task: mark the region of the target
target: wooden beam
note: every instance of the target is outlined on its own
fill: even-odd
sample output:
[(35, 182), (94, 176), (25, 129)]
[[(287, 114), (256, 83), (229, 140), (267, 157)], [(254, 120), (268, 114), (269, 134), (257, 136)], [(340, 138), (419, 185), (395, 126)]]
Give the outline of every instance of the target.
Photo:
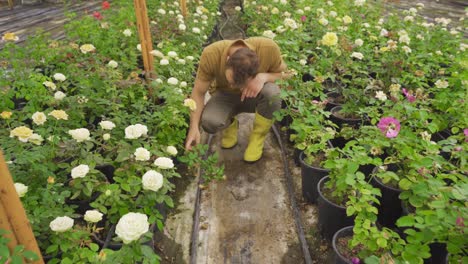
[(142, 51), (142, 55), (145, 73), (147, 79), (151, 79), (155, 77), (154, 74), (154, 62), (153, 57), (150, 52), (152, 51), (152, 43), (150, 30), (148, 17), (147, 13), (146, 0), (134, 0), (135, 9), (137, 21), (138, 34), (139, 36)]
[(18, 244), (13, 230), (9, 222), (8, 217), (2, 203), (0, 203), (0, 230), (4, 230), (8, 232), (9, 233), (2, 235), (10, 240), (7, 245), (11, 253), (13, 250)]
[(180, 1), (179, 5), (180, 3), (181, 12), (184, 18), (188, 17), (187, 16), (187, 5), (186, 0), (180, 0)]
[(44, 264), (43, 259), (32, 230), (31, 226), (19, 197), (14, 186), (13, 180), (9, 171), (2, 152), (0, 150), (0, 201), (6, 214), (8, 221), (10, 224), (16, 238), (18, 244), (24, 245), (26, 250), (34, 251), (39, 257), (39, 261), (32, 262), (36, 264)]

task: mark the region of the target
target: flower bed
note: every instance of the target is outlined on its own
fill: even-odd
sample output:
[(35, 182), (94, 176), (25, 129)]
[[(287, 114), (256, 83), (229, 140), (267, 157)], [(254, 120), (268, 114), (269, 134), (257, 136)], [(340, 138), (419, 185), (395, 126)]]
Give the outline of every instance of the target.
[[(171, 193), (175, 187), (171, 179), (180, 175), (173, 161), (182, 154), (190, 110), (195, 107), (187, 99), (191, 91), (196, 63), (203, 45), (208, 39), (219, 15), (217, 1), (188, 4), (189, 18), (185, 19), (180, 13), (177, 1), (147, 1), (153, 38), (156, 78), (148, 82), (144, 80), (135, 14), (132, 1), (103, 1), (102, 10), (81, 18), (71, 14), (72, 22), (66, 25), (67, 40), (59, 41), (48, 39), (47, 34), (39, 33), (23, 46), (16, 46), (14, 37), (7, 35), (5, 48), (0, 51), (0, 97), (0, 143), (42, 252), (51, 263), (92, 263), (106, 259), (123, 261), (127, 263), (157, 263), (159, 258), (153, 250), (142, 242), (151, 238), (148, 226), (155, 225), (162, 231), (164, 218), (156, 205), (173, 207)], [(111, 238), (124, 243), (120, 250), (102, 249), (93, 237), (103, 237), (116, 224), (116, 235)]]
[[(304, 151), (304, 160), (313, 163), (324, 151), (328, 158), (320, 164), (330, 171), (327, 185), (335, 199), (345, 203), (348, 215), (355, 215), (354, 235), (348, 247), (358, 247), (359, 253), (352, 258), (369, 263), (377, 263), (390, 257), (396, 262), (420, 263), (431, 256), (430, 247), (433, 243), (441, 243), (445, 245), (453, 261), (467, 262), (467, 245), (463, 238), (468, 230), (464, 223), (468, 213), (465, 203), (467, 198), (466, 187), (466, 152), (468, 137), (468, 126), (465, 112), (467, 83), (467, 44), (462, 33), (467, 21), (460, 18), (457, 25), (446, 18), (436, 18), (434, 22), (429, 22), (417, 14), (425, 5), (418, 3), (406, 11), (395, 11), (381, 1), (304, 1), (259, 1), (244, 2), (244, 23), (249, 25), (248, 36), (261, 35), (274, 39), (280, 46), (287, 65), (299, 74), (283, 83), (282, 96), (287, 107), (276, 115), (277, 119), (292, 118), (290, 126), (292, 140), (296, 148)], [(378, 205), (383, 197), (381, 191), (370, 184), (372, 176), (401, 189), (400, 200), (411, 204), (414, 210), (396, 221), (397, 230), (382, 226), (378, 221)], [(334, 125), (327, 109), (327, 92), (337, 93), (344, 99), (338, 117), (360, 117), (359, 125)], [(338, 139), (343, 142), (331, 150), (326, 142)], [(391, 164), (397, 164), (399, 169), (395, 172), (384, 169)], [(373, 166), (382, 167), (375, 175), (368, 173)]]

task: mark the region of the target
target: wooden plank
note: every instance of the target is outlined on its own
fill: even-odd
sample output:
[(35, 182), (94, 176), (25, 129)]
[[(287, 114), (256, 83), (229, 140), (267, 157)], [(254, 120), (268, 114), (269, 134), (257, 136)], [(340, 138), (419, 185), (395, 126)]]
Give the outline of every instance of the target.
[(0, 202), (2, 203), (3, 207), (18, 243), (25, 246), (25, 249), (35, 252), (39, 257), (39, 261), (32, 262), (36, 264), (44, 264), (43, 259), (32, 230), (31, 226), (19, 197), (14, 186), (14, 183), (3, 156), (3, 152), (0, 150)]
[(18, 243), (8, 219), (8, 217), (2, 203), (0, 203), (0, 230), (5, 230), (10, 233), (8, 233), (3, 236), (9, 239), (11, 239), (10, 240), (7, 245), (10, 251), (11, 252), (12, 252), (14, 248)]

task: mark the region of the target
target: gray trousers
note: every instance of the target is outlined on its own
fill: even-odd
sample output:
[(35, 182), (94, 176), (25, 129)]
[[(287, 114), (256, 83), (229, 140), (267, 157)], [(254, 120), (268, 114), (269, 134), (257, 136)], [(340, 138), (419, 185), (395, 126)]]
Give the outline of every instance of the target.
[(201, 119), (201, 127), (207, 132), (213, 134), (229, 126), (232, 122), (233, 117), (240, 113), (255, 113), (255, 112), (268, 119), (272, 119), (273, 113), (281, 108), (280, 90), (277, 84), (271, 83), (266, 83), (256, 98), (245, 98), (242, 103), (240, 99), (241, 95), (222, 91), (218, 91), (214, 93), (204, 108)]

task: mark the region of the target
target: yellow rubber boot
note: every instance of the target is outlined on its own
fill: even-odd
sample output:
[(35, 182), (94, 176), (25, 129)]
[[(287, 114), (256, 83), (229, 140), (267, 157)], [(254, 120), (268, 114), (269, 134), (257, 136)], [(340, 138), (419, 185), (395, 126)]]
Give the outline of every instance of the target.
[(235, 118), (231, 125), (224, 130), (222, 134), (222, 138), (221, 143), (222, 148), (228, 149), (233, 147), (237, 144), (238, 136), (238, 120)]
[(268, 134), (271, 127), (273, 123), (273, 120), (264, 117), (257, 113), (255, 113), (255, 118), (252, 132), (251, 133), (248, 146), (244, 154), (244, 160), (248, 162), (254, 162), (260, 159), (262, 155), (263, 151), (264, 142), (267, 134)]

